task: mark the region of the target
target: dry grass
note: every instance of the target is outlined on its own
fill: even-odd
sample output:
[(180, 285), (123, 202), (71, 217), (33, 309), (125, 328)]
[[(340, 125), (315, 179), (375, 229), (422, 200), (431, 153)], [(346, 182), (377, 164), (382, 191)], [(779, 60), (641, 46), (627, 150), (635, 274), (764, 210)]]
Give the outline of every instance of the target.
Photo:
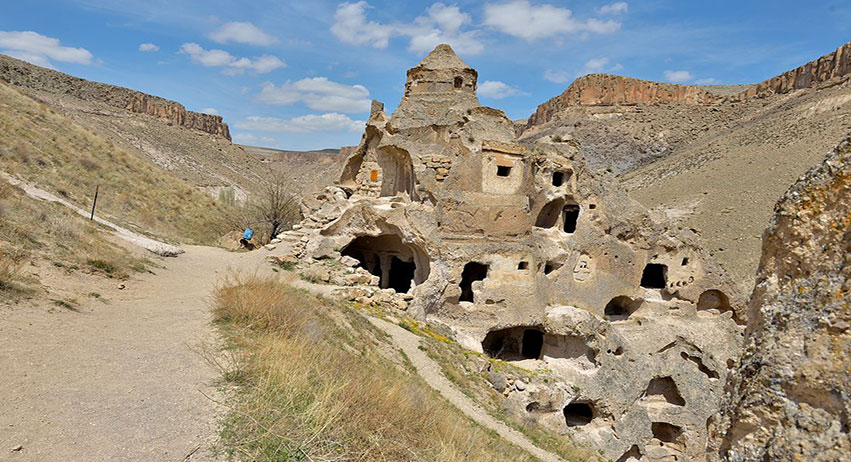
[(58, 204), (45, 202), (29, 198), (18, 188), (0, 181), (0, 291), (22, 295), (33, 292), (34, 277), (22, 275), (22, 268), (32, 261), (45, 260), (55, 266), (71, 271), (83, 270), (114, 278), (123, 278), (134, 272), (146, 270), (150, 262), (132, 255), (124, 249), (106, 239), (105, 233), (98, 226)]
[(91, 206), (91, 201), (96, 185), (100, 186), (98, 205), (99, 213), (128, 228), (166, 240), (206, 244), (213, 243), (216, 239), (230, 230), (227, 225), (230, 207), (205, 195), (171, 173), (159, 168), (147, 160), (125, 152), (109, 141), (92, 133), (69, 119), (56, 114), (5, 84), (0, 83), (0, 169), (57, 194), (85, 209)]
[(214, 313), (233, 350), (236, 359), (225, 372), (227, 378), (241, 385), (223, 432), (228, 451), (248, 460), (362, 460), (393, 461), (422, 460), (456, 461), (465, 460), (532, 460), (530, 455), (478, 426), (441, 398), (420, 379), (380, 355), (377, 350), (385, 337), (348, 306), (333, 303), (287, 285), (275, 276), (232, 276), (221, 282), (214, 295)]

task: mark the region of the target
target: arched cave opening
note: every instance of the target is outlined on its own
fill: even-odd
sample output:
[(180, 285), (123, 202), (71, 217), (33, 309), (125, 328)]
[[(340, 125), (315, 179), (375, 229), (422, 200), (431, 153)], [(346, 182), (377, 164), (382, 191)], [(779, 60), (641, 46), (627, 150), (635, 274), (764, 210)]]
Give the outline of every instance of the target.
[(563, 409), (563, 413), (567, 427), (583, 426), (589, 424), (594, 419), (594, 408), (592, 402), (582, 401), (575, 401), (570, 403)]
[(472, 288), (472, 283), (475, 281), (482, 281), (487, 277), (488, 269), (488, 265), (476, 262), (470, 262), (465, 265), (463, 270), (460, 284), (461, 294), (458, 301), (474, 302), (474, 294)]
[(407, 151), (398, 148), (390, 147), (383, 147), (376, 152), (376, 158), (378, 163), (381, 168), (382, 177), (380, 197), (394, 196), (400, 193), (405, 193), (413, 199), (414, 195), (415, 178), (411, 156)]
[(684, 447), (683, 442), (683, 431), (681, 427), (665, 422), (651, 422), (651, 429), (653, 436), (665, 445), (669, 445), (680, 449)]
[(641, 306), (641, 300), (635, 301), (626, 296), (617, 296), (608, 303), (604, 309), (605, 318), (611, 321), (622, 321), (627, 319)]
[(665, 377), (655, 377), (649, 383), (644, 395), (646, 401), (663, 401), (669, 404), (679, 406), (684, 406), (685, 402), (679, 391), (675, 381), (669, 376)]
[(559, 217), (559, 212), (563, 209), (564, 199), (559, 198), (549, 202), (541, 209), (536, 220), (535, 227), (544, 228), (551, 228), (557, 225)]
[(664, 289), (666, 286), (666, 280), (667, 266), (663, 264), (653, 263), (648, 263), (645, 267), (642, 274), (640, 285), (641, 287), (655, 289)]
[(716, 289), (712, 289), (703, 292), (700, 296), (697, 305), (697, 310), (706, 310), (715, 309), (722, 313), (731, 310), (729, 299), (724, 293)]
[(406, 293), (414, 286), (423, 282), (428, 278), (429, 270), (428, 256), (416, 246), (403, 243), (400, 237), (395, 234), (385, 234), (378, 236), (362, 236), (355, 239), (342, 249), (341, 254), (355, 258), (360, 262), (360, 266), (379, 278), (379, 284), (381, 288), (391, 288), (400, 293)]
[(540, 359), (544, 342), (544, 332), (538, 328), (533, 326), (517, 326), (508, 328), (490, 331), (482, 342), (483, 351), (489, 356), (495, 358), (510, 361), (528, 359)]
[(563, 209), (562, 216), (563, 214), (563, 231), (566, 233), (571, 234), (575, 232), (577, 228), (577, 223), (580, 212), (580, 207), (575, 204), (566, 204)]

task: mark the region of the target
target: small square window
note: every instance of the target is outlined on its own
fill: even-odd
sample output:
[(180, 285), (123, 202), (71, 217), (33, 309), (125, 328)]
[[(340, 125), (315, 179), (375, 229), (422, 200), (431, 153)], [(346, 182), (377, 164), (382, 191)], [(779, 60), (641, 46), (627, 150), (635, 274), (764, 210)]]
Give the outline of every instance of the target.
[(559, 171), (555, 171), (557, 172), (553, 172), (552, 181), (552, 185), (556, 187), (561, 187), (564, 181), (564, 173)]
[(528, 268), (528, 262), (526, 261), (520, 261), (518, 265), (518, 270), (527, 270)]
[(512, 167), (508, 166), (497, 166), (497, 176), (502, 177), (507, 177), (509, 176), (512, 169)]

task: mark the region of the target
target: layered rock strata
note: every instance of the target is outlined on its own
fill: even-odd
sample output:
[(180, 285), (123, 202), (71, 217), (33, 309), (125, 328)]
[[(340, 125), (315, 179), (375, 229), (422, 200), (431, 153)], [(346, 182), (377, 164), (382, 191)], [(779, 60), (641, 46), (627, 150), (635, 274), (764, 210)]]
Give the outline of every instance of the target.
[(102, 103), (132, 112), (149, 115), (167, 123), (205, 132), (231, 140), (228, 125), (223, 122), (221, 116), (211, 115), (188, 111), (179, 103), (125, 88), (83, 79), (52, 70), (39, 67), (4, 55), (0, 55), (0, 79), (10, 84), (50, 93), (70, 95), (83, 100)]

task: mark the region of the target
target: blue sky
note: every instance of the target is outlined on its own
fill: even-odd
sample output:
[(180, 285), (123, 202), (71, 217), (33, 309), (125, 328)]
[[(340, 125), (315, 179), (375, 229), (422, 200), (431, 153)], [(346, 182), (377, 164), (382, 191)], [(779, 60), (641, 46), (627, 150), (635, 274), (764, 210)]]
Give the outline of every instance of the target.
[(356, 2), (322, 1), (125, 0), (3, 1), (0, 11), (0, 52), (88, 79), (120, 85), (179, 101), (191, 110), (218, 112), (230, 126), (236, 142), (290, 149), (312, 149), (357, 144), (371, 99), (382, 100), (391, 111), (402, 97), (405, 71), (417, 63), (436, 43), (447, 42), (479, 73), (479, 95), (483, 104), (505, 110), (514, 119), (527, 117), (540, 103), (562, 92), (573, 79), (585, 73), (604, 72), (669, 82), (728, 84), (758, 82), (820, 56), (851, 40), (851, 2), (844, 0), (809, 1), (587, 1), (549, 2), (526, 0), (407, 2), (373, 0)]

